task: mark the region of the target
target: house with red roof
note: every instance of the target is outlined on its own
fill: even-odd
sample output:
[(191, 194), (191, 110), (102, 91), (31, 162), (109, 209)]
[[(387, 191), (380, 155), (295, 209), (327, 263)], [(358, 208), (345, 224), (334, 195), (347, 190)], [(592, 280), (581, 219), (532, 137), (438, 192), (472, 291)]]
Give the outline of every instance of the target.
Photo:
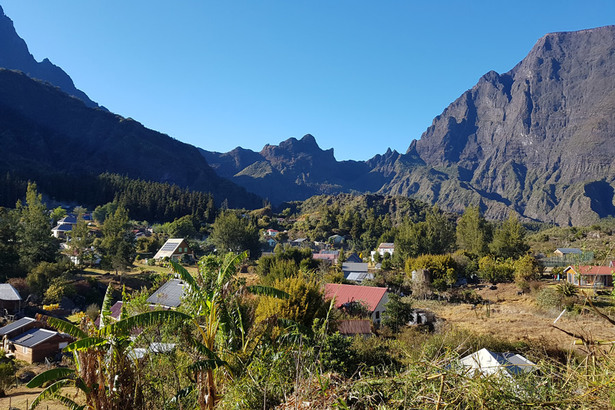
[(373, 323), (377, 325), (381, 323), (382, 316), (385, 310), (385, 306), (389, 299), (387, 289), (378, 287), (364, 286), (341, 284), (325, 284), (325, 297), (329, 299), (333, 299), (336, 308), (340, 308), (347, 304), (355, 302), (363, 302), (369, 311)]
[(564, 271), (568, 282), (578, 286), (602, 287), (609, 286), (613, 286), (613, 273), (615, 272), (615, 268), (608, 266), (594, 266), (582, 265), (580, 266), (568, 266)]

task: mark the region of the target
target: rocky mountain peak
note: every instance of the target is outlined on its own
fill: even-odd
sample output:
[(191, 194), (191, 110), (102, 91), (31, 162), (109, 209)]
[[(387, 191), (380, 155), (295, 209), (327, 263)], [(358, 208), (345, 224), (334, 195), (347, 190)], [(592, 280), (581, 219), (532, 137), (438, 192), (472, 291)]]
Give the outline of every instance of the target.
[(95, 108), (103, 108), (93, 101), (82, 91), (76, 88), (71, 78), (59, 67), (55, 65), (47, 58), (40, 62), (37, 62), (29, 51), (26, 42), (17, 34), (12, 20), (4, 14), (4, 12), (0, 7), (0, 67), (9, 69), (22, 71), (32, 78), (44, 81), (56, 86), (66, 93), (83, 101), (87, 106)]

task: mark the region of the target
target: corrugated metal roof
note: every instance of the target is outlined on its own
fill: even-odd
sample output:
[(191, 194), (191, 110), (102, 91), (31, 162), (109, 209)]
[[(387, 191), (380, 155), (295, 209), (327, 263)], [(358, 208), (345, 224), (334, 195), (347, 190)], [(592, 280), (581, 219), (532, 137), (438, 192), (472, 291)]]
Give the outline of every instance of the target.
[(575, 273), (583, 275), (600, 275), (609, 276), (615, 273), (615, 268), (607, 266), (594, 266), (583, 265), (575, 267), (570, 266), (563, 271), (568, 272), (571, 268)]
[(369, 264), (365, 263), (346, 262), (342, 264), (342, 269), (345, 273), (348, 272), (367, 272), (368, 270), (368, 265)]
[(1, 328), (0, 329), (0, 336), (3, 336), (12, 332), (31, 323), (36, 321), (35, 319), (28, 317), (24, 317), (5, 326)]
[(340, 334), (344, 335), (371, 334), (371, 321), (367, 319), (361, 319), (359, 320), (340, 320), (338, 323), (338, 330)]
[(23, 299), (20, 296), (18, 291), (11, 285), (7, 283), (2, 283), (4, 284), (0, 284), (0, 300), (10, 301), (19, 301)]
[(184, 293), (184, 282), (178, 279), (171, 279), (163, 285), (147, 299), (148, 303), (174, 308), (179, 306)]
[(387, 290), (386, 288), (340, 284), (325, 284), (325, 294), (327, 298), (335, 299), (335, 306), (338, 308), (346, 303), (356, 301), (362, 301), (366, 303), (369, 309), (373, 312), (384, 296)]
[(49, 339), (54, 336), (59, 335), (59, 332), (52, 331), (45, 329), (35, 328), (31, 329), (24, 333), (19, 335), (10, 341), (17, 345), (27, 347), (33, 347)]

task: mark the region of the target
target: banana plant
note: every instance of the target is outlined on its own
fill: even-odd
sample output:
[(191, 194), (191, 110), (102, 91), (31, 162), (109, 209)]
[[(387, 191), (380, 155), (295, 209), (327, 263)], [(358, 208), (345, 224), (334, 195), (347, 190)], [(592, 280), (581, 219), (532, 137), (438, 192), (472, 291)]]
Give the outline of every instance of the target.
[[(123, 309), (118, 320), (112, 318), (110, 309), (112, 289), (110, 284), (107, 289), (101, 310), (99, 328), (88, 316), (83, 317), (79, 326), (60, 319), (48, 317), (44, 319), (50, 326), (73, 337), (75, 341), (65, 347), (64, 351), (73, 353), (75, 368), (55, 368), (42, 373), (31, 380), (26, 386), (31, 387), (39, 387), (47, 383), (52, 383), (40, 393), (30, 406), (32, 410), (45, 399), (56, 399), (71, 409), (141, 409), (147, 407), (142, 395), (140, 365), (132, 350), (139, 338), (132, 337), (132, 332), (151, 326), (176, 321), (190, 321), (191, 317), (181, 312), (169, 310), (152, 311), (125, 318), (126, 313)], [(86, 404), (82, 406), (62, 393), (62, 388), (74, 386), (85, 394)]]
[(264, 295), (280, 298), (287, 298), (288, 294), (274, 288), (262, 286), (245, 286), (237, 277), (237, 265), (247, 257), (246, 252), (239, 254), (230, 253), (221, 259), (208, 259), (200, 262), (197, 278), (193, 277), (189, 272), (178, 263), (171, 261), (172, 269), (187, 285), (183, 306), (184, 311), (191, 316), (197, 330), (197, 337), (191, 342), (200, 357), (191, 367), (196, 376), (196, 388), (198, 392), (198, 402), (201, 409), (213, 408), (217, 399), (217, 391), (214, 370), (228, 363), (219, 357), (230, 350), (245, 350), (248, 342), (239, 304), (242, 294)]

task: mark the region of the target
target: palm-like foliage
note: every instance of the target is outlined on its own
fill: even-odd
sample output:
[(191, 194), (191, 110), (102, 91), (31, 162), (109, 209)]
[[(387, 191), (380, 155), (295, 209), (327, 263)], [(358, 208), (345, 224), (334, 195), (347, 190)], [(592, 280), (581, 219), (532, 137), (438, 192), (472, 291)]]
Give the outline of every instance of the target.
[[(79, 326), (54, 318), (47, 318), (47, 323), (60, 331), (73, 336), (76, 340), (65, 348), (65, 351), (73, 353), (75, 369), (51, 369), (37, 376), (28, 383), (28, 387), (38, 387), (48, 382), (54, 382), (39, 394), (29, 407), (33, 409), (45, 399), (52, 398), (57, 399), (72, 409), (90, 408), (95, 409), (140, 409), (145, 407), (140, 384), (141, 380), (140, 365), (132, 350), (137, 338), (130, 337), (132, 331), (171, 321), (185, 321), (191, 319), (188, 315), (174, 311), (152, 311), (125, 318), (125, 311), (116, 322), (111, 315), (111, 286), (109, 286), (104, 299), (100, 317), (100, 325), (97, 329), (92, 320), (84, 316)], [(74, 385), (86, 395), (86, 406), (81, 406), (69, 398), (62, 395), (61, 388)]]
[(171, 261), (173, 271), (180, 276), (187, 286), (184, 308), (191, 316), (196, 326), (198, 337), (190, 342), (200, 358), (190, 368), (195, 371), (199, 405), (203, 408), (214, 408), (217, 391), (214, 370), (219, 367), (228, 363), (219, 357), (233, 351), (245, 351), (250, 343), (245, 327), (245, 322), (240, 304), (242, 295), (248, 293), (256, 295), (266, 295), (281, 298), (289, 297), (286, 293), (273, 288), (261, 286), (247, 286), (237, 278), (237, 265), (248, 256), (244, 253), (237, 255), (230, 253), (221, 259), (208, 259), (201, 261), (197, 278), (192, 277), (180, 264)]

